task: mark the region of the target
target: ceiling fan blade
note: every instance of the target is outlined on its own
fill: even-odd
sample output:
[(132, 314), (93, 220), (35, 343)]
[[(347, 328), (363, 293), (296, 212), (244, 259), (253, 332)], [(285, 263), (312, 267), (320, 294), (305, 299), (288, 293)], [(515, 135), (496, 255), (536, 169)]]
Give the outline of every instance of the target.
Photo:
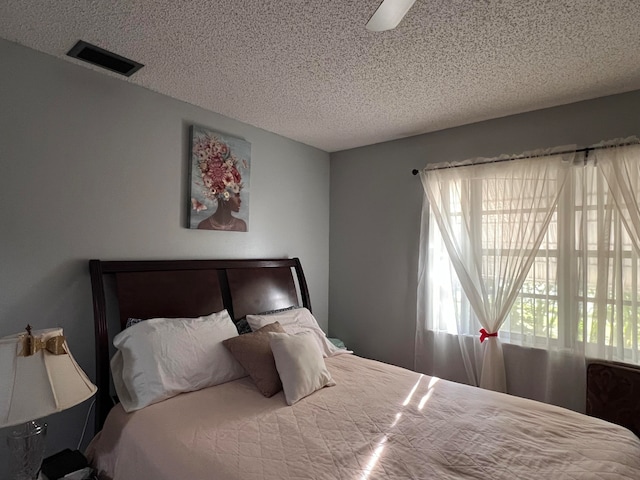
[(411, 7), (415, 2), (415, 0), (383, 0), (378, 8), (371, 17), (366, 25), (366, 29), (372, 31), (383, 31), (392, 29), (396, 27)]

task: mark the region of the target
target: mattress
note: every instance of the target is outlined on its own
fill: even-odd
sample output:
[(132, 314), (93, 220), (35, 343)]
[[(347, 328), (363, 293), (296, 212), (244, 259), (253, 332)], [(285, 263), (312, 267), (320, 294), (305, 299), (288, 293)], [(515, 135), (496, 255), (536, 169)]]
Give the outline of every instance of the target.
[(112, 409), (102, 430), (92, 441), (87, 451), (90, 462), (106, 478), (116, 480), (152, 479), (156, 480), (345, 479), (493, 479), (640, 479), (640, 440), (625, 428), (555, 406), (446, 381), (353, 355), (339, 355), (325, 360), (337, 385), (319, 390), (292, 406), (287, 406), (282, 392), (271, 398), (263, 397), (248, 377), (228, 383), (181, 395), (127, 415), (119, 405)]

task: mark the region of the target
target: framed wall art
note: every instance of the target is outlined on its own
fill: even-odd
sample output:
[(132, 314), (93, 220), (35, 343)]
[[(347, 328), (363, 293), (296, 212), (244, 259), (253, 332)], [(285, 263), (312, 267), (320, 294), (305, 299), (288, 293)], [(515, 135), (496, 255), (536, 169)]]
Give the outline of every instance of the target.
[(247, 232), (249, 223), (250, 161), (251, 154), (250, 143), (242, 139), (228, 135), (219, 133), (195, 125), (190, 127), (190, 179), (188, 228), (196, 229)]

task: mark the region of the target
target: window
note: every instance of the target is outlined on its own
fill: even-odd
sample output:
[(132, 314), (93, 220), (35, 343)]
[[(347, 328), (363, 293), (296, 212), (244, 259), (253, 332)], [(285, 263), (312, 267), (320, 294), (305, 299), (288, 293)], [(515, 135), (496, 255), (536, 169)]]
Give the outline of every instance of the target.
[[(499, 334), (502, 341), (533, 347), (578, 350), (587, 356), (636, 363), (640, 363), (638, 322), (640, 291), (638, 283), (640, 264), (638, 256), (604, 176), (594, 163), (586, 163), (580, 158), (569, 172), (543, 238)], [(483, 284), (487, 289), (499, 289), (501, 279), (508, 276), (494, 270), (499, 263), (493, 258), (501, 253), (490, 247), (497, 242), (508, 247), (511, 236), (516, 235), (521, 231), (511, 231), (507, 226), (523, 222), (518, 216), (525, 214), (518, 203), (520, 185), (514, 183), (511, 189), (494, 188), (491, 178), (469, 183), (466, 187), (448, 185), (448, 191), (467, 191), (470, 199), (459, 195), (447, 195), (446, 200), (453, 235), (459, 235), (464, 222), (462, 212), (462, 203), (468, 201), (475, 213), (469, 216), (476, 224), (468, 227), (480, 238), (460, 236), (463, 240), (460, 248), (480, 248), (475, 257), (480, 259)], [(432, 212), (430, 217), (429, 240), (430, 329), (466, 335), (477, 335), (479, 324), (462, 289)], [(528, 222), (543, 222), (547, 204), (538, 205), (540, 215), (527, 209)], [(535, 242), (529, 237), (519, 239), (522, 249), (536, 250)]]

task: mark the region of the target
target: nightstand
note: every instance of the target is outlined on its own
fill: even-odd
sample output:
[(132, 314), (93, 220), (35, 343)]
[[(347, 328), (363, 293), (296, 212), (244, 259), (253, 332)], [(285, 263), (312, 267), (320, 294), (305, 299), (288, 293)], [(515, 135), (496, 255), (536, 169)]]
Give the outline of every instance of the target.
[(328, 336), (328, 339), (331, 343), (337, 347), (342, 349), (346, 349), (346, 347), (343, 341), (338, 338), (329, 338)]
[(587, 369), (587, 414), (596, 417), (621, 425), (629, 429), (637, 435), (640, 435), (640, 366), (608, 361), (594, 361), (589, 362)]
[(82, 453), (77, 450), (66, 449), (51, 456), (44, 459), (42, 465), (41, 480), (57, 480), (61, 479), (68, 480), (89, 480), (95, 478), (93, 469), (90, 468), (86, 459)]

